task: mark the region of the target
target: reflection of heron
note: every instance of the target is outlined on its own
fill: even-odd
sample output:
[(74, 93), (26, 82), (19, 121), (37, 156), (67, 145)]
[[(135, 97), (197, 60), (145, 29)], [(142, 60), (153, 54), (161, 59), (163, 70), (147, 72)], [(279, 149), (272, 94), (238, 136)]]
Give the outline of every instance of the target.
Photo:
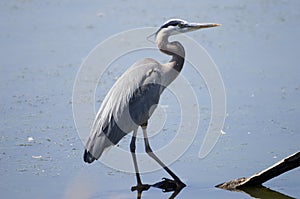
[(141, 190), (148, 189), (150, 185), (143, 185), (140, 178), (135, 153), (135, 144), (138, 126), (141, 126), (143, 133), (145, 145), (145, 149), (148, 155), (152, 158), (170, 174), (174, 180), (167, 180), (166, 184), (172, 183), (178, 187), (184, 187), (185, 185), (153, 152), (150, 146), (147, 135), (147, 123), (155, 108), (155, 105), (159, 103), (160, 96), (163, 91), (177, 76), (183, 68), (185, 57), (185, 52), (183, 47), (178, 41), (168, 42), (169, 36), (192, 31), (204, 28), (219, 26), (219, 24), (207, 24), (191, 23), (178, 19), (172, 19), (163, 24), (155, 34), (158, 48), (165, 54), (172, 56), (171, 61), (163, 65), (153, 59), (147, 58), (136, 63), (127, 70), (117, 81), (106, 96), (98, 112), (92, 128), (92, 130), (85, 147), (84, 157), (84, 161), (90, 163), (99, 158), (105, 149), (116, 144), (127, 134), (133, 131), (133, 135), (130, 145), (130, 149), (132, 156), (136, 173), (137, 185), (134, 189)]

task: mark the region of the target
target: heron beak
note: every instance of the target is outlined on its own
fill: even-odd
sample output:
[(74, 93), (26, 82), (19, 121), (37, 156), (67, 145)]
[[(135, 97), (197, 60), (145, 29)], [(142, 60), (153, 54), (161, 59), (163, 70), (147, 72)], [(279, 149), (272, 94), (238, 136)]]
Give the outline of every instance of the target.
[(206, 24), (198, 23), (191, 23), (187, 25), (187, 28), (191, 30), (196, 30), (204, 28), (208, 28), (221, 26), (221, 24), (211, 23), (204, 23)]

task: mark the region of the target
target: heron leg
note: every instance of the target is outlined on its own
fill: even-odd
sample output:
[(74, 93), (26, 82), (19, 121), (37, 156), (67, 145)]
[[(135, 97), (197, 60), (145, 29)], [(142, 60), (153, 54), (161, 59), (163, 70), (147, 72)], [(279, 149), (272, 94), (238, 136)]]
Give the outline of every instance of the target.
[[(155, 155), (150, 146), (147, 134), (147, 123), (146, 123), (142, 125), (141, 125), (143, 132), (146, 153), (152, 158), (171, 176), (175, 180), (176, 184), (177, 187), (182, 189), (182, 188), (186, 186), (179, 178), (177, 175), (176, 175)], [(172, 180), (167, 179), (165, 180), (169, 180), (171, 182)]]
[(135, 155), (136, 146), (135, 142), (136, 142), (137, 129), (135, 129), (133, 133), (133, 134), (130, 145), (130, 149), (134, 165), (136, 176), (137, 182), (137, 186), (134, 186), (130, 189), (133, 191), (137, 190), (138, 192), (138, 198), (140, 198), (142, 193), (142, 191), (148, 190), (150, 187), (150, 185), (146, 184), (142, 184), (141, 180), (137, 163), (136, 154)]
[(142, 184), (141, 181), (140, 174), (139, 176), (139, 171), (137, 163), (136, 155), (135, 153), (136, 147), (136, 143), (135, 145), (136, 141), (137, 130), (138, 129), (134, 130), (130, 145), (130, 149), (134, 165), (136, 176), (137, 182), (138, 184)]

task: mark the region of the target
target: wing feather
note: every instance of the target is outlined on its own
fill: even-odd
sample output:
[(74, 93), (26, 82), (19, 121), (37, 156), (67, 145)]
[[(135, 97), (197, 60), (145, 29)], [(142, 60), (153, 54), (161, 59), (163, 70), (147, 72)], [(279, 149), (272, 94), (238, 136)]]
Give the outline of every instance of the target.
[(161, 86), (162, 80), (162, 70), (161, 66), (157, 61), (148, 58), (136, 63), (127, 70), (116, 82), (105, 97), (95, 118), (91, 132), (85, 147), (85, 154), (89, 154), (93, 157), (89, 159), (98, 159), (106, 148), (107, 148), (118, 143), (122, 137), (138, 128), (138, 126), (147, 121), (150, 117), (155, 109), (155, 105), (159, 102), (160, 95), (163, 90)]

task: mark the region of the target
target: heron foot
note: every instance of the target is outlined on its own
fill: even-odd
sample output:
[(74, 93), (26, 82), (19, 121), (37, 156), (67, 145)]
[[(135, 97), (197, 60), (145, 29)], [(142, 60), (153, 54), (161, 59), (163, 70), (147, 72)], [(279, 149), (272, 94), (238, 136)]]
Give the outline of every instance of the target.
[(179, 180), (175, 181), (177, 180), (172, 180), (167, 178), (163, 178), (163, 181), (157, 183), (153, 185), (154, 187), (162, 189), (164, 193), (165, 192), (176, 191), (180, 190), (186, 186), (184, 183)]
[(131, 187), (131, 191), (136, 191), (140, 192), (148, 190), (150, 187), (150, 185), (146, 184), (138, 184), (137, 186), (133, 186)]

